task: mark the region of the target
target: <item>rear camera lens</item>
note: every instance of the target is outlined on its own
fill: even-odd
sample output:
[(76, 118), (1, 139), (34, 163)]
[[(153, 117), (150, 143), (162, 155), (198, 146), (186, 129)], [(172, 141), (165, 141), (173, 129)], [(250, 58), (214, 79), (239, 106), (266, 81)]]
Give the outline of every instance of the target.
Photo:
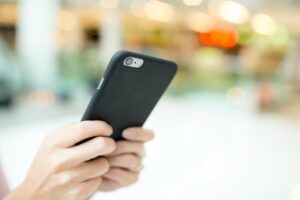
[(126, 64), (124, 65), (129, 65), (129, 66), (133, 64), (133, 58), (129, 57), (127, 58), (126, 58), (124, 63)]

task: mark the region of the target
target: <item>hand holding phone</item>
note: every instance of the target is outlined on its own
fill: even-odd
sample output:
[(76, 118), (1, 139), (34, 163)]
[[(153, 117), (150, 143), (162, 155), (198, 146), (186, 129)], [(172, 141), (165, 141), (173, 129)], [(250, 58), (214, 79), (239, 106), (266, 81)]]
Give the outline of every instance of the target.
[(119, 51), (112, 58), (97, 89), (86, 110), (81, 120), (102, 120), (113, 126), (113, 133), (111, 137), (117, 141), (124, 139), (122, 136), (122, 131), (127, 128), (132, 127), (142, 127), (149, 115), (167, 88), (177, 71), (177, 65), (173, 62), (157, 58), (131, 52), (127, 51)]

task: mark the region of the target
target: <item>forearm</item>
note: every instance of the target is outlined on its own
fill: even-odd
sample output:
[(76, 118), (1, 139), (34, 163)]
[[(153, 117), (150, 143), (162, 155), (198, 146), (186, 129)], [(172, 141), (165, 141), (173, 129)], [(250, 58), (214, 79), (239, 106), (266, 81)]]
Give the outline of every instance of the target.
[(21, 199), (20, 194), (17, 193), (19, 192), (13, 191), (7, 195), (4, 199), (5, 200), (14, 200)]
[(21, 200), (19, 199), (26, 200), (33, 200), (29, 198), (27, 194), (26, 196), (26, 192), (25, 192), (20, 188), (22, 187), (19, 187), (13, 191), (12, 191), (2, 200)]

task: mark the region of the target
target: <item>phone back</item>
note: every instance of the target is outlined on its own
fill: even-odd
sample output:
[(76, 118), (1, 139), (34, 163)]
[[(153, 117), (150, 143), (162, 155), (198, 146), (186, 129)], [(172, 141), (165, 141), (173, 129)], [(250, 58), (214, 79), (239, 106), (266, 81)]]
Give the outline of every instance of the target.
[[(114, 131), (112, 137), (114, 140), (122, 140), (122, 131), (129, 127), (133, 127), (142, 126), (166, 89), (175, 75), (177, 70), (177, 65), (173, 62), (168, 61), (148, 56), (126, 51), (120, 51), (113, 56), (105, 72), (102, 80), (96, 92), (92, 98), (84, 115), (82, 120), (104, 120), (112, 126)], [(144, 64), (139, 68), (133, 68), (124, 65), (124, 60), (129, 57), (136, 57), (144, 60)]]

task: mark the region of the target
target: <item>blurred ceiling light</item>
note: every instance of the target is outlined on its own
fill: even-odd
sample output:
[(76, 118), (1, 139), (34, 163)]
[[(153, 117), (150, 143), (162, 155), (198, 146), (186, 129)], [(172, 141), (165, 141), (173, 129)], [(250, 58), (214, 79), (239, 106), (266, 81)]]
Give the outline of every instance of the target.
[(145, 13), (148, 18), (161, 22), (169, 22), (174, 18), (175, 14), (174, 8), (170, 4), (156, 0), (149, 0), (145, 6)]
[(240, 4), (233, 1), (223, 1), (218, 5), (213, 5), (210, 10), (213, 15), (216, 15), (221, 18), (229, 22), (237, 24), (242, 24), (248, 21), (250, 15), (248, 9), (244, 6)]
[(183, 3), (188, 6), (197, 6), (201, 4), (202, 2), (202, 0), (183, 0)]
[(59, 29), (63, 30), (64, 31), (71, 31), (75, 28), (77, 19), (76, 20), (76, 16), (72, 12), (67, 10), (64, 10), (60, 12), (59, 19), (59, 23), (58, 25)]
[(131, 6), (130, 7), (132, 14), (136, 16), (137, 17), (144, 17), (145, 13), (144, 14), (144, 9), (146, 2), (145, 0), (132, 0)]
[(203, 33), (208, 32), (214, 27), (215, 22), (213, 18), (209, 15), (204, 13), (198, 12), (194, 12), (188, 14), (186, 19), (187, 27), (192, 30), (194, 31)]
[(271, 35), (274, 33), (275, 33), (277, 27), (275, 21), (269, 16), (265, 14), (259, 13), (254, 16), (251, 21), (251, 25), (253, 29), (256, 33), (258, 33), (262, 35)]
[(100, 0), (100, 4), (103, 8), (112, 9), (117, 7), (119, 3), (119, 0)]

